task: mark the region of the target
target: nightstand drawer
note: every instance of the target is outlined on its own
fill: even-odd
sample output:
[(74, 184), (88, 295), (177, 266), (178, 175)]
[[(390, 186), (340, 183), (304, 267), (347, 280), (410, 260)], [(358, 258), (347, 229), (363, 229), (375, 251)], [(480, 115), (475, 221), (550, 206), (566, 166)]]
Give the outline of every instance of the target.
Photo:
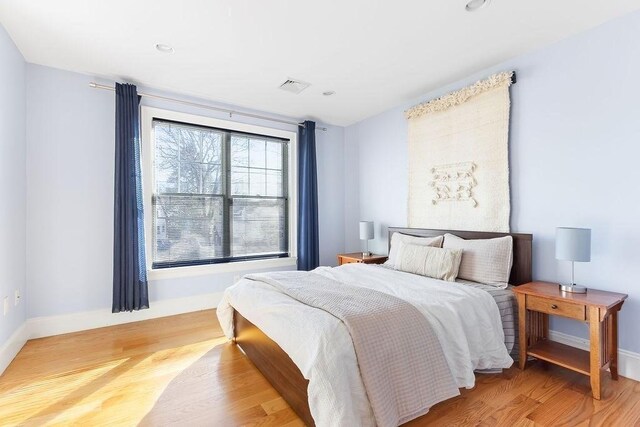
[(586, 309), (584, 305), (574, 304), (560, 301), (556, 301), (546, 298), (529, 295), (526, 295), (526, 307), (527, 309), (539, 312), (566, 317), (582, 321), (586, 321)]

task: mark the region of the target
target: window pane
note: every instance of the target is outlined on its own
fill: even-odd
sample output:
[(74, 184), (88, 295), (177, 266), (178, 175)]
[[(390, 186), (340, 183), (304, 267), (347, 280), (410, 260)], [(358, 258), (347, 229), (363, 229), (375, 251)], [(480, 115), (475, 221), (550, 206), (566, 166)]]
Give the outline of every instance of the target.
[(222, 257), (223, 253), (222, 239), (223, 235), (223, 197), (209, 196), (189, 196), (155, 196), (153, 201), (154, 237), (154, 262), (194, 261)]
[(266, 196), (266, 178), (264, 169), (255, 169), (251, 168), (250, 171), (249, 178), (250, 182), (249, 195), (256, 196)]
[(266, 154), (265, 149), (265, 140), (249, 139), (249, 166), (253, 168), (265, 168), (265, 158)]
[(222, 186), (221, 171), (222, 165), (218, 164), (189, 162), (180, 162), (180, 193), (211, 194), (222, 194)]
[(248, 138), (235, 135), (231, 135), (231, 166), (242, 166), (246, 167), (249, 166), (249, 151)]
[(288, 238), (286, 229), (285, 206), (285, 200), (279, 199), (234, 199), (232, 209), (233, 216), (232, 229), (232, 256), (253, 255), (267, 253), (288, 252), (287, 245)]
[(154, 121), (155, 145), (156, 193), (171, 193), (220, 194), (222, 190), (222, 132), (197, 127), (158, 121)]
[(176, 140), (172, 139), (168, 127), (162, 126), (154, 125), (155, 137), (155, 177), (156, 181), (155, 192), (177, 192), (178, 188), (178, 174), (177, 161), (178, 145)]
[(268, 196), (283, 197), (282, 176), (282, 171), (272, 170), (266, 170), (266, 195)]
[(270, 169), (282, 169), (282, 150), (283, 144), (278, 142), (267, 141), (266, 146), (266, 158), (267, 162), (266, 167)]
[(244, 167), (233, 167), (231, 173), (231, 191), (233, 195), (249, 195), (249, 169)]
[(167, 163), (161, 162), (156, 161), (156, 168), (155, 172), (156, 186), (155, 193), (174, 193), (178, 191), (178, 186), (177, 181), (178, 175), (174, 172), (175, 168)]

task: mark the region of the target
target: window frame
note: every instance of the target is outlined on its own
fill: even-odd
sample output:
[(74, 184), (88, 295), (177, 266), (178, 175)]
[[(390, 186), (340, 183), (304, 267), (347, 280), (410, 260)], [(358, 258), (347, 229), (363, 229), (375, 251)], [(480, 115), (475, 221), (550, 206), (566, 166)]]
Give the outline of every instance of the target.
[[(145, 231), (145, 244), (148, 249), (146, 258), (148, 275), (150, 280), (168, 278), (260, 269), (278, 267), (290, 267), (296, 265), (297, 255), (297, 132), (288, 131), (192, 114), (173, 111), (147, 106), (141, 106), (141, 155), (143, 188)], [(289, 140), (287, 156), (288, 163), (287, 168), (288, 201), (287, 205), (288, 215), (288, 237), (289, 255), (285, 257), (244, 260), (232, 260), (225, 262), (220, 262), (169, 267), (153, 268), (153, 207), (152, 200), (154, 193), (155, 174), (154, 165), (155, 154), (154, 150), (155, 140), (153, 124), (154, 119), (189, 124), (238, 132)]]

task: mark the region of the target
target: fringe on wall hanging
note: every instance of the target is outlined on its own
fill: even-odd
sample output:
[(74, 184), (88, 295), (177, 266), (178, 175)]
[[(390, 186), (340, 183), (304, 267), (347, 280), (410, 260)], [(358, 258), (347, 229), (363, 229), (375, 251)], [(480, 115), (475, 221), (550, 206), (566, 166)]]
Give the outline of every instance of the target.
[(514, 71), (508, 71), (491, 75), (487, 78), (479, 81), (471, 85), (430, 101), (419, 104), (405, 111), (405, 115), (407, 119), (416, 118), (426, 114), (444, 110), (462, 104), (472, 97), (478, 95), (495, 88), (503, 86), (509, 87), (513, 82)]

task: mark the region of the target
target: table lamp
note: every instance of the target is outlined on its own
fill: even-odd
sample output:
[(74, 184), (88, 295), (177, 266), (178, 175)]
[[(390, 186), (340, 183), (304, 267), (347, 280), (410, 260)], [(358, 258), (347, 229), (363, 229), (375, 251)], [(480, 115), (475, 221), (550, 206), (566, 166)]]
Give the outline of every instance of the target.
[(564, 292), (583, 293), (587, 293), (587, 288), (582, 286), (576, 286), (574, 279), (574, 262), (589, 262), (591, 254), (591, 230), (583, 228), (559, 227), (556, 230), (556, 259), (561, 260), (571, 261), (572, 265), (571, 276), (571, 284), (560, 284), (560, 290)]
[(359, 225), (360, 239), (366, 241), (366, 250), (362, 253), (364, 257), (370, 256), (372, 254), (368, 250), (368, 241), (374, 238), (374, 223), (371, 221), (360, 221)]

